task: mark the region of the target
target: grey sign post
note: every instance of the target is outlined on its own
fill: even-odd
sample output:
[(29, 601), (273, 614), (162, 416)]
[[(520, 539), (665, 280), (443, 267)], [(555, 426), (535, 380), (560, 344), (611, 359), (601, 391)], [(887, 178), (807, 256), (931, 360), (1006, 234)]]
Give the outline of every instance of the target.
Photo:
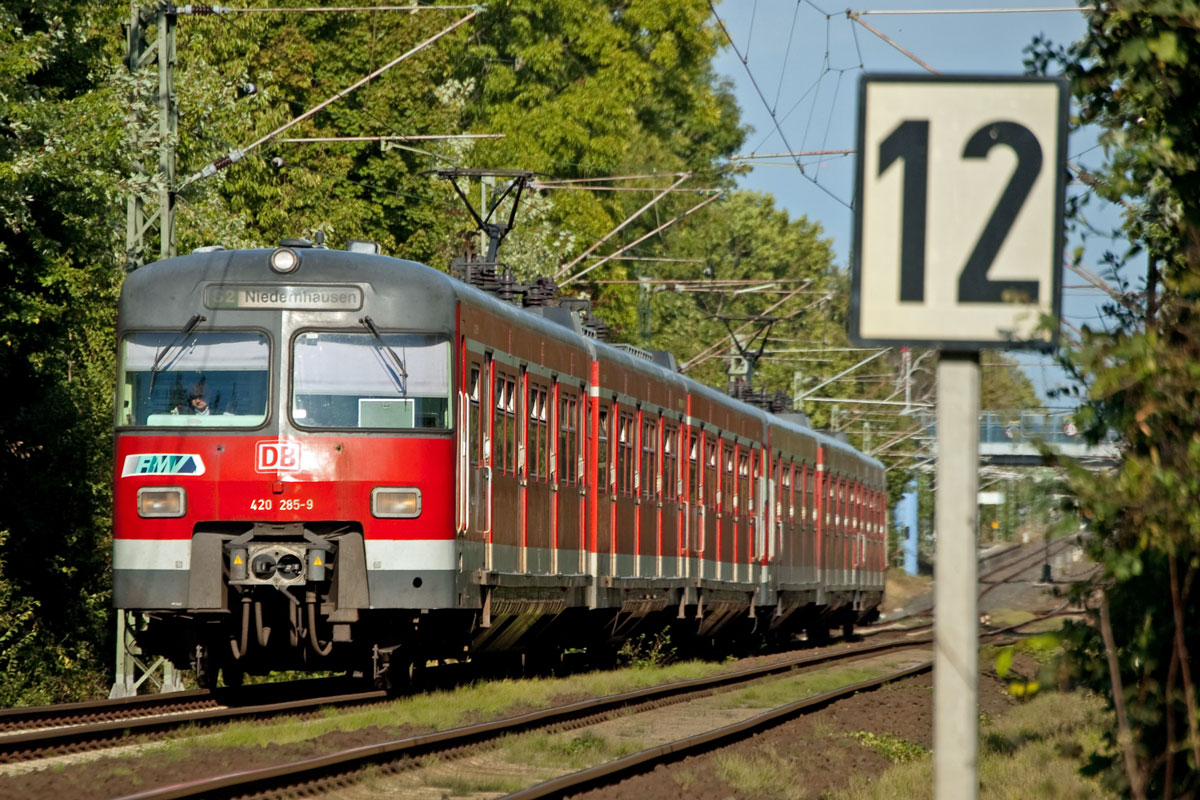
[(1060, 312), (1068, 88), (1062, 79), (990, 76), (864, 75), (860, 83), (856, 208), (849, 336), (860, 346), (918, 345), (942, 350), (937, 372), (938, 455), (935, 530), (934, 790), (936, 800), (971, 800), (977, 797), (978, 699), (977, 507), (978, 425), (980, 378), (979, 352), (984, 349), (1045, 349), (1055, 346), (1055, 332), (1041, 327), (1042, 317)]

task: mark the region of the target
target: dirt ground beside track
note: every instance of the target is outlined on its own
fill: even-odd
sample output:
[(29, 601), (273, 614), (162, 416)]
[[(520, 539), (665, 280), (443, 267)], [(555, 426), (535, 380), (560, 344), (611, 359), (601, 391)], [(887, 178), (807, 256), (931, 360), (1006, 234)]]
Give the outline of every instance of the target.
[[(853, 774), (874, 779), (893, 765), (892, 761), (852, 736), (857, 733), (886, 734), (927, 749), (932, 747), (932, 676), (926, 674), (871, 692), (864, 693), (820, 711), (764, 732), (722, 750), (723, 755), (734, 754), (753, 762), (764, 757), (793, 773), (798, 796), (815, 800), (830, 790), (845, 786)], [(619, 784), (576, 796), (581, 800), (672, 800), (750, 800), (753, 796), (737, 790), (722, 778), (716, 752), (680, 760)], [(979, 686), (979, 705), (981, 713), (999, 717), (1014, 704), (1002, 681), (993, 673), (981, 675)], [(1036, 664), (1018, 655), (1013, 669), (1036, 671)]]

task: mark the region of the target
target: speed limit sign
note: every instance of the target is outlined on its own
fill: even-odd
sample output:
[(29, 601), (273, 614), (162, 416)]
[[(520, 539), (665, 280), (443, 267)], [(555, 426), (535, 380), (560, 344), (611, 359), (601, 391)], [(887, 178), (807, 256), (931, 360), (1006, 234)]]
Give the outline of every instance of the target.
[(850, 337), (862, 345), (905, 343), (968, 351), (990, 348), (1043, 348), (1054, 344), (1054, 334), (1039, 327), (1044, 314), (1057, 314), (1060, 307), (1068, 94), (1066, 80), (1053, 78), (922, 75), (864, 75), (860, 83), (855, 241), (850, 318)]

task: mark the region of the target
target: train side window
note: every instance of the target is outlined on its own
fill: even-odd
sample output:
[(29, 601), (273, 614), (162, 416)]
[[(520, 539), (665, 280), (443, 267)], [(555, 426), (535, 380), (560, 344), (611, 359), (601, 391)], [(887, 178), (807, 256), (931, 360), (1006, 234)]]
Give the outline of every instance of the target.
[(744, 513), (748, 513), (752, 512), (750, 500), (750, 452), (738, 452), (738, 511)]
[(598, 430), (597, 435), (598, 443), (597, 450), (598, 476), (598, 484), (597, 489), (599, 493), (608, 493), (610, 488), (609, 469), (610, 462), (609, 433), (609, 408), (605, 405), (598, 410)]
[(689, 486), (688, 495), (689, 502), (694, 505), (700, 501), (701, 480), (700, 463), (700, 441), (697, 433), (691, 433), (689, 439), (688, 462), (688, 482)]
[(579, 402), (576, 396), (560, 391), (558, 423), (559, 427), (557, 479), (559, 483), (575, 486), (578, 482), (577, 464), (579, 448), (577, 431)]
[[(788, 499), (788, 512), (789, 520), (794, 520), (795, 517), (797, 472), (794, 460), (788, 462), (788, 464), (785, 469), (790, 477)], [(801, 502), (804, 498), (801, 494)]]
[(704, 436), (704, 501), (710, 509), (716, 510), (716, 488), (718, 488), (718, 465), (716, 465), (716, 439), (709, 439), (707, 432)]
[(516, 379), (497, 369), (495, 381), (495, 390), (494, 427), (496, 457), (494, 463), (502, 474), (515, 475), (517, 464), (517, 420), (516, 416), (517, 394)]
[(836, 486), (837, 476), (829, 472), (826, 473), (825, 488), (824, 517), (824, 524), (828, 528), (833, 520), (833, 509), (836, 502)]
[(645, 499), (654, 499), (657, 495), (658, 459), (659, 444), (658, 439), (658, 427), (656, 421), (651, 417), (644, 416), (642, 426), (641, 451), (641, 460), (639, 482), (640, 495)]
[(617, 462), (617, 484), (619, 496), (632, 496), (634, 481), (634, 459), (636, 455), (634, 448), (634, 440), (636, 429), (633, 414), (620, 413), (618, 421)]
[(793, 513), (792, 504), (793, 495), (792, 488), (792, 482), (793, 478), (792, 471), (790, 464), (784, 461), (783, 455), (779, 453), (778, 468), (780, 489), (779, 496), (779, 503), (784, 513), (790, 519)]
[(547, 389), (531, 384), (529, 390), (529, 395), (528, 470), (532, 479), (544, 481), (548, 479), (548, 454), (549, 444), (548, 440)]
[(724, 476), (722, 480), (722, 507), (727, 512), (735, 509), (735, 499), (738, 491), (735, 471), (734, 450), (734, 445), (725, 445), (722, 454)]
[(678, 427), (670, 425), (664, 423), (663, 438), (662, 497), (669, 502), (678, 502), (680, 490), (677, 451), (677, 446), (679, 434)]
[(467, 422), (469, 441), (469, 457), (471, 464), (482, 465), (481, 437), (480, 433), (482, 422), (480, 412), (480, 392), (481, 388), (480, 375), (480, 367), (476, 364), (472, 364), (470, 370), (470, 378), (468, 387), (469, 415)]

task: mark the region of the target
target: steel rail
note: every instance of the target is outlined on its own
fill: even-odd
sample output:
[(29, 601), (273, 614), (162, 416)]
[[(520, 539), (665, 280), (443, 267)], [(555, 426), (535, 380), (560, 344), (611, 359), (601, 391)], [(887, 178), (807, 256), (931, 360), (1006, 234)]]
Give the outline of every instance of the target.
[(62, 724), (72, 724), (82, 717), (107, 716), (130, 712), (146, 711), (151, 713), (163, 706), (192, 705), (216, 701), (209, 690), (193, 690), (180, 692), (39, 706), (19, 707), (0, 709), (0, 734), (6, 731), (39, 723), (54, 724), (63, 719)]
[(69, 750), (102, 746), (139, 734), (159, 734), (188, 725), (198, 724), (207, 725), (245, 719), (263, 719), (283, 715), (312, 712), (327, 706), (351, 706), (383, 700), (388, 697), (387, 691), (371, 691), (246, 706), (234, 706), (130, 718), (125, 718), (24, 732), (0, 734), (0, 763), (28, 760)]
[[(979, 597), (983, 597), (1040, 562), (1045, 560), (1051, 555), (1057, 555), (1073, 545), (1069, 538), (1061, 538), (1048, 543), (1045, 550), (1038, 552), (1022, 555), (979, 578), (979, 582), (983, 583), (985, 579), (990, 580), (990, 584), (980, 590)], [(1010, 569), (1013, 570), (1000, 579), (995, 576)]]

